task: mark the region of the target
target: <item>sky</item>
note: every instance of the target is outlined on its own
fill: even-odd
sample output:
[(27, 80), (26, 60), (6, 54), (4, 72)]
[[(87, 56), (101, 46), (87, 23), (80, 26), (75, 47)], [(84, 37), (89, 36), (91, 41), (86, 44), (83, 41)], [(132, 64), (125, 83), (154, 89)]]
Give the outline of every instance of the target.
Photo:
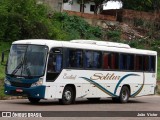
[(114, 9), (118, 9), (122, 8), (122, 2), (114, 1), (108, 1), (108, 2), (103, 4), (103, 10)]

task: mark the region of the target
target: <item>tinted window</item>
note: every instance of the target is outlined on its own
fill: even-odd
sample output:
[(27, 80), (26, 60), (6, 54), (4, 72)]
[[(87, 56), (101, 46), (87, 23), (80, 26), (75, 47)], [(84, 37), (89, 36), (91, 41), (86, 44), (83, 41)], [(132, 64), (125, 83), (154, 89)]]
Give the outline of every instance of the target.
[(111, 64), (109, 64), (109, 59), (110, 53), (106, 53), (106, 51), (103, 55), (103, 69), (110, 69), (111, 68)]
[(51, 51), (50, 56), (49, 54), (48, 65), (47, 69), (49, 69), (46, 71), (51, 72), (60, 72), (62, 68), (62, 52), (61, 48), (53, 48)]
[(134, 70), (134, 65), (135, 67), (134, 60), (135, 62), (134, 57), (135, 59), (134, 55), (130, 54), (132, 55), (127, 55), (127, 70)]
[(136, 56), (136, 70), (139, 70), (137, 71), (142, 70), (143, 70), (143, 56), (137, 55)]
[(149, 65), (150, 67), (150, 71), (155, 71), (155, 69), (156, 57), (154, 56), (150, 56)]
[(69, 65), (68, 63), (69, 66), (67, 67), (71, 67), (82, 68), (83, 66), (83, 54), (82, 50), (70, 49), (68, 50), (69, 54), (69, 59), (68, 57), (69, 61)]
[(48, 82), (52, 82), (57, 78), (60, 73), (62, 69), (62, 49), (60, 48), (53, 48), (50, 52), (49, 58), (48, 59), (47, 72), (46, 81)]
[(143, 70), (145, 71), (149, 71), (149, 56), (143, 56)]
[(127, 54), (120, 54), (119, 59), (119, 66), (120, 64), (119, 68), (122, 70), (126, 70), (127, 68)]
[(90, 51), (86, 51), (85, 54), (85, 68), (101, 68), (101, 55), (102, 57), (101, 52)]
[(110, 69), (118, 69), (119, 67), (119, 54), (117, 53), (112, 53), (110, 54), (109, 55), (109, 63), (111, 67)]

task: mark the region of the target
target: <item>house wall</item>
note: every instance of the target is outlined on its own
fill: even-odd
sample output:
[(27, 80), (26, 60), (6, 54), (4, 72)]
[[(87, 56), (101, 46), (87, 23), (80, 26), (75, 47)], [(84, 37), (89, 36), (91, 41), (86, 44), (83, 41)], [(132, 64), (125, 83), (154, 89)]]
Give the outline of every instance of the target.
[(67, 10), (71, 10), (72, 8), (70, 3), (64, 3), (63, 9)]
[[(76, 0), (73, 0), (73, 4), (71, 4), (71, 11), (81, 12), (80, 11), (80, 4), (78, 4)], [(65, 9), (65, 8), (64, 7), (64, 9)]]
[(94, 2), (90, 2), (90, 3), (84, 5), (86, 6), (84, 10), (85, 13), (90, 13), (94, 14), (94, 12), (92, 11), (90, 11), (90, 7), (91, 5), (95, 5), (95, 3)]
[[(75, 11), (76, 12), (80, 12), (80, 4), (77, 3), (77, 0), (73, 0), (73, 4), (68, 3), (64, 3), (63, 9), (66, 10)], [(85, 4), (84, 13), (88, 13), (92, 14), (95, 12), (90, 11), (90, 7), (91, 5), (95, 5), (94, 2), (90, 2)]]

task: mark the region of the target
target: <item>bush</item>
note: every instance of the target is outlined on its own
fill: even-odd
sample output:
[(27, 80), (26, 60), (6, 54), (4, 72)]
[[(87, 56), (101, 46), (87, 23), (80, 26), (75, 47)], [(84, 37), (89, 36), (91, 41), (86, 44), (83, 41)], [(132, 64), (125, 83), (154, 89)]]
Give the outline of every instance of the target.
[(107, 38), (112, 41), (117, 42), (119, 42), (121, 38), (121, 31), (119, 30), (115, 30), (113, 31), (109, 30), (108, 32), (107, 30)]
[(66, 13), (54, 13), (54, 14), (51, 19), (52, 19), (52, 24), (58, 25), (60, 26), (56, 29), (60, 28), (64, 33), (67, 33), (66, 38), (67, 40), (72, 39), (96, 39), (100, 38), (102, 34), (102, 30), (98, 27), (95, 27), (91, 26), (85, 21), (81, 18), (77, 16), (70, 16)]

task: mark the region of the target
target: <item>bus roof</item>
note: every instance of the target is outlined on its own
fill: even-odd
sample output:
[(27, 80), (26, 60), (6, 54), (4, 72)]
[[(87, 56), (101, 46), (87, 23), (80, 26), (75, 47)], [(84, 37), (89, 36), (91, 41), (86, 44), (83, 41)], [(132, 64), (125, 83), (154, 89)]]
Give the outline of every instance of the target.
[(96, 50), (109, 51), (114, 52), (131, 53), (150, 55), (157, 55), (157, 52), (155, 51), (148, 50), (144, 50), (140, 49), (132, 48), (127, 44), (111, 42), (104, 41), (88, 40), (79, 40), (63, 41), (52, 40), (40, 39), (31, 39), (27, 40), (21, 40), (13, 42), (12, 44), (30, 44), (41, 45), (45, 45), (49, 47), (50, 50), (53, 47), (66, 47), (78, 49), (81, 49)]

